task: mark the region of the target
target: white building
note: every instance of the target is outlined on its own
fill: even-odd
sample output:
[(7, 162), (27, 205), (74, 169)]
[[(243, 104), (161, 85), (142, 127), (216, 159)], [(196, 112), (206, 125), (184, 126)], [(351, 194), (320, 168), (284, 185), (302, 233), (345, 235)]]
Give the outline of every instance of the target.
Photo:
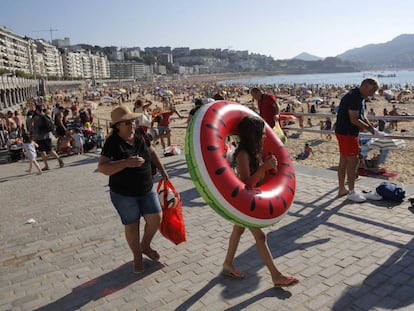
[(92, 78), (98, 79), (102, 79), (109, 78), (110, 76), (109, 62), (106, 56), (94, 55), (91, 54), (90, 57), (91, 57), (92, 71)]
[(109, 63), (106, 56), (95, 55), (88, 51), (81, 49), (75, 51), (65, 51), (63, 55), (62, 55), (64, 71), (64, 75), (69, 78), (73, 78), (102, 79), (109, 78)]
[(22, 71), (28, 74), (31, 74), (31, 65), (29, 45), (27, 40), (6, 28), (0, 25), (0, 69), (9, 70), (7, 71), (14, 72), (18, 70)]
[(56, 47), (41, 39), (35, 41), (37, 48), (37, 53), (42, 55), (45, 68), (46, 72), (46, 76), (51, 77), (63, 77), (63, 66), (62, 61), (59, 50)]
[(152, 73), (151, 67), (142, 63), (138, 62), (130, 61), (120, 61), (116, 62), (109, 62), (110, 70), (110, 74), (111, 78), (120, 79), (137, 79), (145, 77), (147, 75)]
[(70, 47), (68, 46), (72, 45), (70, 43), (70, 38), (66, 37), (63, 39), (56, 39), (52, 40), (52, 44), (58, 48)]
[(69, 78), (82, 78), (84, 74), (81, 54), (77, 52), (65, 52), (62, 56), (63, 65), (64, 71), (64, 76), (68, 77)]

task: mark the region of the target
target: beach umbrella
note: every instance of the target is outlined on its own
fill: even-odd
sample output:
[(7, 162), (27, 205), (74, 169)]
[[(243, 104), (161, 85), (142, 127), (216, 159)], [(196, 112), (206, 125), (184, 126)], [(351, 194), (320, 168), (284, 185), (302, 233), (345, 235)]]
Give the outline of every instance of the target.
[(172, 91), (164, 89), (160, 89), (159, 88), (158, 93), (164, 96), (172, 96), (174, 95)]
[(324, 100), (319, 97), (314, 97), (308, 100), (310, 102), (314, 102), (318, 104), (319, 103), (324, 102), (322, 101)]
[(89, 108), (93, 110), (95, 110), (97, 107), (98, 106), (97, 103), (96, 103), (92, 101), (85, 101), (84, 104), (84, 108)]
[(301, 106), (302, 104), (303, 103), (298, 100), (294, 99), (290, 99), (288, 100), (284, 103), (298, 106)]
[(395, 99), (395, 97), (394, 93), (390, 90), (385, 90), (384, 92), (383, 90), (383, 95), (385, 99), (390, 100)]
[(101, 102), (113, 102), (114, 100), (114, 98), (110, 96), (104, 96), (101, 98)]
[(386, 150), (392, 150), (401, 149), (406, 147), (406, 143), (404, 140), (400, 139), (384, 139), (374, 138), (367, 142), (367, 144), (370, 148), (374, 148)]

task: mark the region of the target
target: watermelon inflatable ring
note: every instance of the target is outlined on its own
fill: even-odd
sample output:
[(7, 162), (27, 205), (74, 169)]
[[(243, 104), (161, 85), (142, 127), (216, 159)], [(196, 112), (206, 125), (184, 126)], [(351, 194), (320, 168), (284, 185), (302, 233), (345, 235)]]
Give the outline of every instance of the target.
[(198, 191), (206, 202), (219, 214), (235, 224), (250, 228), (258, 228), (273, 225), (283, 217), (292, 203), (294, 198), (296, 184), (293, 164), (289, 157), (288, 150), (270, 127), (266, 124), (266, 136), (263, 149), (264, 154), (273, 153), (277, 159), (277, 172), (266, 176), (264, 182), (261, 186), (253, 188), (247, 187), (236, 175), (227, 160), (225, 144), (226, 136), (237, 135), (237, 127), (240, 120), (248, 115), (258, 116), (252, 110), (240, 104), (227, 101), (216, 101), (210, 104), (203, 105), (193, 117), (187, 130), (185, 142), (185, 153), (187, 165), (192, 179)]

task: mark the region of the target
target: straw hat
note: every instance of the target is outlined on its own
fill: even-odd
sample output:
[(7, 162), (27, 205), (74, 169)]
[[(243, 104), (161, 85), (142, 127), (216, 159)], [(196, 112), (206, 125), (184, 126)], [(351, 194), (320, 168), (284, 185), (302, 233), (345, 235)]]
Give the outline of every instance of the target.
[(131, 112), (129, 108), (127, 106), (121, 105), (112, 110), (111, 115), (112, 126), (120, 122), (124, 121), (133, 120), (137, 118), (137, 117), (141, 115), (141, 113), (135, 113)]

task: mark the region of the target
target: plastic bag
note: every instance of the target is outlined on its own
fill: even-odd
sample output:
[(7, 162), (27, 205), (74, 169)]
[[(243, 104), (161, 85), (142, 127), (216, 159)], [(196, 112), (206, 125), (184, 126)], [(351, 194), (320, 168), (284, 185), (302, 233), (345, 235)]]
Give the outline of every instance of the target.
[[(169, 180), (165, 180), (161, 179), (158, 184), (157, 188), (163, 213), (160, 227), (160, 231), (162, 235), (172, 242), (177, 245), (181, 243), (186, 241), (186, 235), (184, 219), (182, 209), (182, 201), (178, 193), (174, 187)], [(171, 198), (171, 192), (174, 196), (174, 198)]]
[(170, 145), (164, 149), (164, 156), (167, 157), (167, 156), (180, 155), (181, 153), (181, 149), (178, 147), (174, 145)]

